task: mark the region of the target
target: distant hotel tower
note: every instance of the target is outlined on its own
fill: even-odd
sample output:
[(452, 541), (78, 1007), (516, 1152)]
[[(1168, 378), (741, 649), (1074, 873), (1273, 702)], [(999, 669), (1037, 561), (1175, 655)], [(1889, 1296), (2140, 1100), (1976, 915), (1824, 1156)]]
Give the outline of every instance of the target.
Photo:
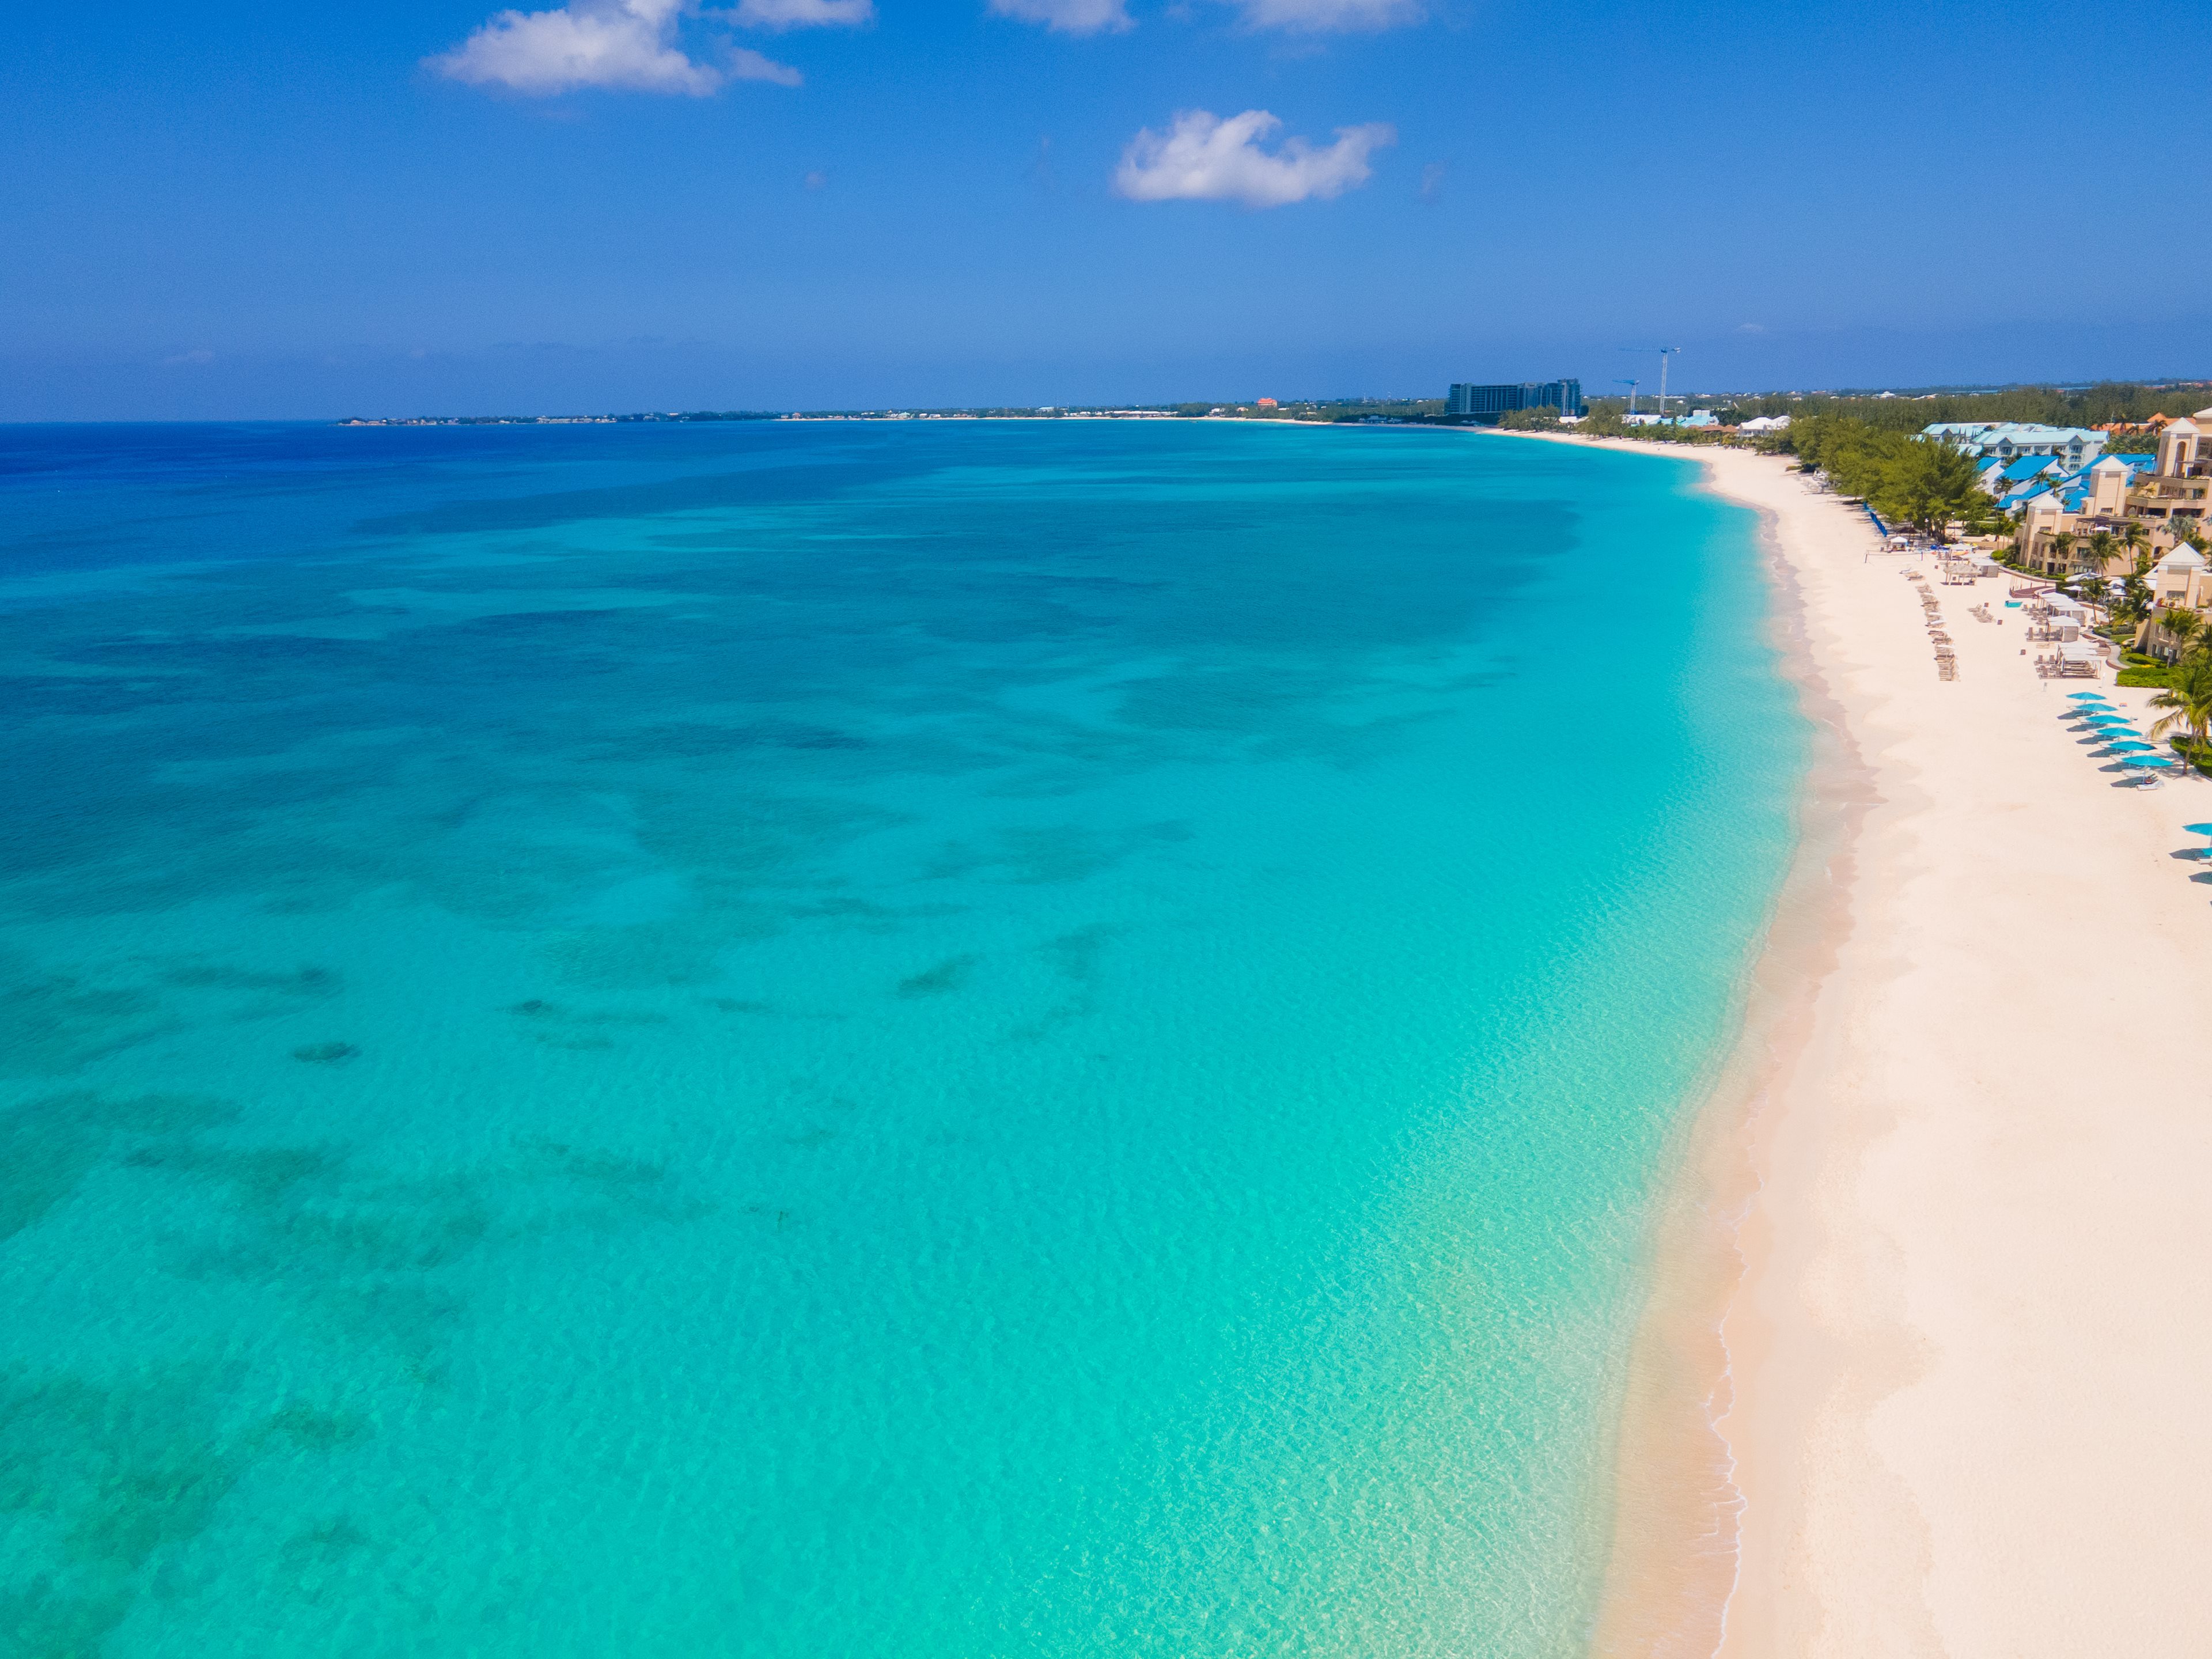
[(1469, 416), (1492, 422), (1505, 412), (1547, 407), (1571, 416), (1585, 413), (1578, 380), (1566, 379), (1550, 382), (1484, 385), (1455, 383), (1449, 387), (1446, 414), (1455, 416)]

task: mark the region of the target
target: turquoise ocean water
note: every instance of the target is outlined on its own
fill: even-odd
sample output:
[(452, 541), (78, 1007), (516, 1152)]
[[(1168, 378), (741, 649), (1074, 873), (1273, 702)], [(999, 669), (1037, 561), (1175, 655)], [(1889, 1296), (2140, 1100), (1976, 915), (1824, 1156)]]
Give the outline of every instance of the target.
[(1681, 463), (1437, 433), (1073, 422), (371, 430), (278, 428), (0, 428), (0, 1655), (520, 1656), (1518, 1656), (1576, 1652), (1603, 1565), (1607, 1432), (1636, 1304), (1647, 1202), (1783, 872), (1805, 732), (1766, 646), (1750, 517), (1693, 492)]

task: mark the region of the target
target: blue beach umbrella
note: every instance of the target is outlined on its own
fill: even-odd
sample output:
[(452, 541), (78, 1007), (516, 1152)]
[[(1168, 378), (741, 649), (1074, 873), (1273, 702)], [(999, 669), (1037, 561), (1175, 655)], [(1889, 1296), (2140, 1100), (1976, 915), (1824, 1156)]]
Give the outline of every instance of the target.
[(2183, 826), (2185, 833), (2209, 836), (2212, 836), (2212, 821)]
[(2101, 702), (2106, 701), (2100, 693), (2085, 691), (2069, 695), (2070, 700), (2080, 702), (2088, 701)]
[(2154, 752), (2154, 745), (2137, 741), (2124, 741), (2111, 744), (2109, 747), (2118, 752), (2138, 751), (2142, 752)]
[(2163, 769), (2176, 764), (2172, 759), (2153, 754), (2149, 755), (2130, 755), (2124, 757), (2122, 763), (2126, 766)]

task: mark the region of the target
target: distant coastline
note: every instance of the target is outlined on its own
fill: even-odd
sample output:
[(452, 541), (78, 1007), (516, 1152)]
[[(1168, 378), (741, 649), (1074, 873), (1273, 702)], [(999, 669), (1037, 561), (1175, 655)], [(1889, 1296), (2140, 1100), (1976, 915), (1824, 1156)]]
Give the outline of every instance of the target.
[(349, 416), (331, 422), (340, 428), (438, 427), (848, 422), (1126, 420), (1176, 421), (1251, 421), (1287, 424), (1462, 426), (1469, 422), (1432, 414), (1434, 404), (1410, 399), (1335, 399), (1282, 404), (1266, 398), (1216, 404), (1111, 405), (757, 411), (751, 410), (470, 416)]

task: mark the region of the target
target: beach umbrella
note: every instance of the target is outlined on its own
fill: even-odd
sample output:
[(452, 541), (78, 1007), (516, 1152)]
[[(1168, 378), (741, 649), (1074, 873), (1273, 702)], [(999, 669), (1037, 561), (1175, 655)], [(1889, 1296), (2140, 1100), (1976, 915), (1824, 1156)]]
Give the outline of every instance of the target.
[(2154, 746), (2146, 743), (2133, 741), (2113, 743), (2108, 746), (2117, 752), (2145, 751), (2153, 751)]
[(2130, 755), (2123, 757), (2122, 763), (2126, 766), (2165, 769), (2176, 764), (2172, 759), (2155, 755)]
[(2073, 701), (2089, 701), (2102, 702), (2106, 701), (2098, 693), (2087, 691), (2069, 695)]
[(2212, 836), (2212, 821), (2183, 826), (2185, 832), (2201, 836)]

